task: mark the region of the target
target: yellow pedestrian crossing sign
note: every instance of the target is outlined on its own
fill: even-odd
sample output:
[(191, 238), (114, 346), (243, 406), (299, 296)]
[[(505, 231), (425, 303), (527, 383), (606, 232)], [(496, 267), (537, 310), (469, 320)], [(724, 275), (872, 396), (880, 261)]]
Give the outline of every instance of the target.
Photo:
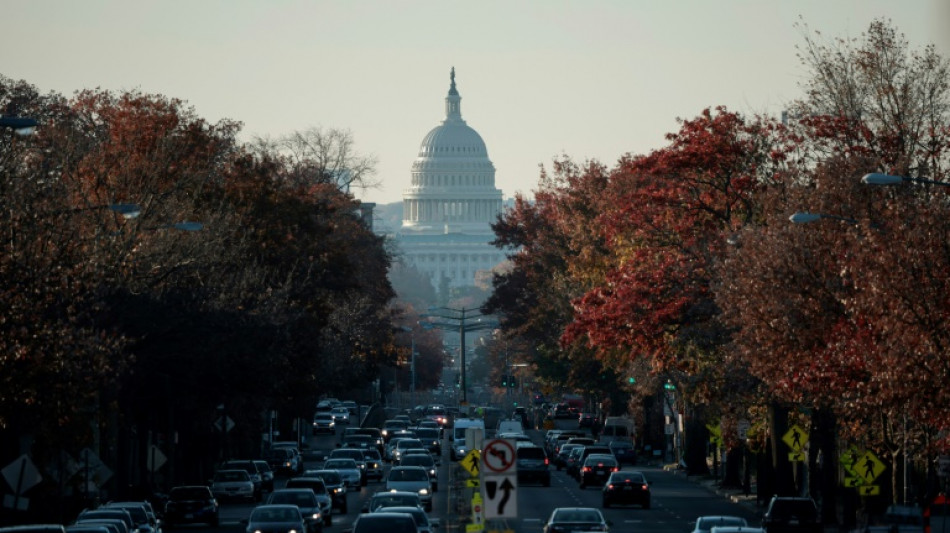
[(801, 451), (808, 441), (809, 436), (807, 432), (797, 425), (792, 425), (787, 432), (783, 435), (782, 439), (793, 451)]
[(473, 449), (465, 455), (460, 464), (472, 477), (479, 477), (480, 471), (480, 459), (481, 451), (478, 449)]
[(839, 458), (839, 463), (850, 471), (849, 467), (853, 466), (864, 453), (856, 446), (852, 444)]
[(862, 478), (867, 485), (872, 482), (883, 473), (886, 467), (871, 451), (865, 452), (851, 468), (854, 474)]

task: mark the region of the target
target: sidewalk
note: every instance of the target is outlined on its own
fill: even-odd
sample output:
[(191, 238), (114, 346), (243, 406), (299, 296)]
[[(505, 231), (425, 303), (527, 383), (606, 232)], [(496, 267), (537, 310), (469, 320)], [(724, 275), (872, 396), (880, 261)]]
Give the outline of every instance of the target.
[(764, 507), (760, 507), (757, 502), (757, 488), (754, 482), (750, 489), (749, 494), (745, 494), (743, 490), (739, 488), (724, 488), (719, 486), (719, 480), (708, 476), (687, 476), (685, 471), (676, 464), (667, 464), (662, 466), (663, 470), (677, 475), (686, 477), (688, 480), (706, 487), (708, 490), (733, 502), (744, 506), (748, 509), (754, 512), (760, 513), (764, 512)]

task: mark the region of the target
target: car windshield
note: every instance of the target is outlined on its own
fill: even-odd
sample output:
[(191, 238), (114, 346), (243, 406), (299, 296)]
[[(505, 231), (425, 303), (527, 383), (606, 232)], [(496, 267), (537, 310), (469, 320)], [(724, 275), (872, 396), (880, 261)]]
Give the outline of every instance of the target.
[(428, 475), (425, 470), (412, 468), (413, 469), (403, 469), (397, 468), (390, 471), (389, 481), (428, 481)]
[(610, 477), (610, 482), (615, 483), (642, 483), (645, 481), (644, 477), (641, 473), (637, 472), (616, 472)]
[(338, 472), (334, 471), (319, 471), (314, 473), (314, 477), (318, 477), (322, 479), (325, 483), (333, 485), (337, 485), (342, 484), (342, 476)]
[(188, 487), (184, 488), (173, 488), (169, 496), (173, 500), (201, 500), (210, 498), (210, 491), (204, 487)]
[(273, 504), (284, 504), (295, 505), (299, 507), (314, 507), (314, 500), (311, 492), (309, 495), (307, 491), (292, 491), (282, 492), (278, 491), (273, 493), (270, 497), (269, 502)]
[(215, 476), (215, 481), (224, 482), (245, 481), (249, 480), (247, 472), (243, 471), (231, 470), (233, 471), (224, 471), (218, 472)]
[(300, 514), (298, 510), (292, 507), (274, 507), (262, 506), (254, 509), (251, 514), (250, 521), (255, 522), (281, 522), (296, 521), (300, 520)]
[(356, 463), (353, 459), (331, 459), (326, 462), (324, 466), (328, 469), (357, 469), (358, 467)]
[(418, 506), (420, 503), (418, 496), (414, 495), (406, 495), (384, 494), (375, 496), (372, 501), (372, 509), (375, 510), (381, 507), (394, 506)]
[(700, 531), (710, 531), (711, 527), (724, 526), (746, 526), (747, 524), (745, 520), (739, 517), (725, 516), (715, 516), (713, 517), (701, 517), (697, 522), (696, 529)]
[(401, 464), (405, 466), (423, 466), (425, 467), (434, 466), (434, 462), (431, 456), (425, 455), (410, 455), (405, 457), (401, 460)]
[(287, 481), (286, 488), (303, 488), (310, 489), (315, 494), (326, 494), (326, 487), (322, 479), (316, 478), (296, 478)]

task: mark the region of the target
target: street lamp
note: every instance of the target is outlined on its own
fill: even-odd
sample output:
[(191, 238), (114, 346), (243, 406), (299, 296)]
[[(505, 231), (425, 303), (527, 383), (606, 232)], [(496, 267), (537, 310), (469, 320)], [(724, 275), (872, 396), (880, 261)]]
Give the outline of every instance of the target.
[(870, 173), (865, 175), (861, 178), (861, 182), (868, 185), (886, 186), (897, 185), (905, 183), (917, 183), (935, 185), (939, 186), (950, 187), (950, 183), (941, 181), (932, 180), (924, 178), (899, 176), (879, 173)]
[(402, 331), (410, 333), (411, 345), (410, 370), (410, 409), (415, 408), (415, 396), (416, 374), (415, 368), (416, 352), (414, 341), (414, 332), (412, 328), (407, 326), (399, 327)]
[[(457, 322), (428, 322), (430, 326), (448, 330), (458, 329), (460, 338), (460, 384), (461, 392), (460, 405), (467, 405), (467, 388), (465, 351), (466, 353), (465, 332), (472, 331), (497, 328), (497, 321), (481, 321), (482, 314), (478, 308), (462, 308), (434, 307), (429, 309), (429, 316)], [(436, 312), (441, 310), (450, 314), (440, 314)], [(466, 322), (477, 317), (474, 323)]]

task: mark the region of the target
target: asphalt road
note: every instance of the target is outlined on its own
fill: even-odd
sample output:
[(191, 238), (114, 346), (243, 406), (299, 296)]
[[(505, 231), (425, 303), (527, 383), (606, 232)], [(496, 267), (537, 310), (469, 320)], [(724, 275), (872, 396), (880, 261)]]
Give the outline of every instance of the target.
[[(637, 506), (605, 509), (603, 513), (610, 523), (612, 532), (660, 533), (689, 533), (697, 516), (723, 514), (743, 516), (755, 527), (759, 522), (758, 512), (744, 505), (734, 503), (716, 494), (697, 482), (664, 470), (657, 464), (642, 464), (624, 468), (642, 470), (651, 482), (652, 508), (644, 510)], [(574, 506), (602, 508), (600, 488), (580, 489), (574, 479), (552, 467), (551, 487), (531, 485), (516, 487), (517, 518), (500, 521), (488, 521), (486, 530), (540, 533), (543, 525), (554, 508)], [(442, 533), (463, 533), (469, 517), (459, 515), (469, 511), (472, 489), (463, 488), (463, 480), (468, 477), (445, 453), (440, 470), (439, 491), (435, 493), (432, 516), (440, 521)], [(351, 526), (364, 502), (384, 486), (380, 482), (370, 482), (367, 486), (348, 494), (349, 514), (334, 514), (333, 526), (325, 528), (326, 533), (341, 532)], [(238, 503), (225, 503), (221, 505), (219, 531), (237, 533), (244, 530), (241, 520), (247, 518), (254, 505)], [(337, 446), (339, 434), (312, 437), (308, 443), (314, 451), (327, 452)], [(318, 468), (323, 461), (312, 460), (306, 464), (306, 468)], [(204, 526), (181, 526), (173, 530), (208, 529)], [(531, 437), (540, 443), (541, 431), (530, 431)], [(559, 427), (570, 428), (573, 421), (559, 421)], [(281, 487), (286, 478), (278, 478), (275, 487)], [(457, 478), (455, 486), (450, 482)]]

